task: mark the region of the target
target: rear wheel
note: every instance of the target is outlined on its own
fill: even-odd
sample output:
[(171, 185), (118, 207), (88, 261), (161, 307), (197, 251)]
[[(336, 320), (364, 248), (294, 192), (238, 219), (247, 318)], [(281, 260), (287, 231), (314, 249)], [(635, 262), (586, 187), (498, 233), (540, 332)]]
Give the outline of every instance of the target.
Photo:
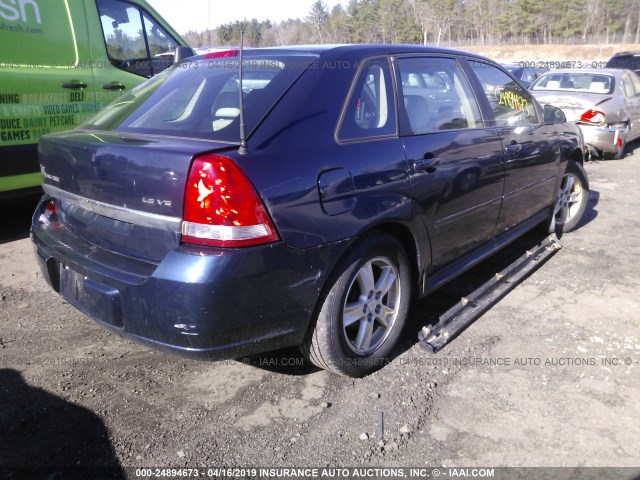
[(575, 230), (582, 219), (588, 203), (589, 189), (587, 175), (582, 165), (573, 160), (569, 160), (557, 195), (552, 219), (550, 228), (550, 232), (565, 233)]
[(316, 366), (344, 376), (360, 377), (385, 364), (389, 354), (396, 343), (406, 319), (411, 295), (411, 276), (407, 256), (402, 245), (394, 238), (385, 234), (373, 234), (365, 237), (340, 264), (329, 282), (328, 291), (321, 301), (320, 309), (314, 326), (302, 348), (303, 352)]

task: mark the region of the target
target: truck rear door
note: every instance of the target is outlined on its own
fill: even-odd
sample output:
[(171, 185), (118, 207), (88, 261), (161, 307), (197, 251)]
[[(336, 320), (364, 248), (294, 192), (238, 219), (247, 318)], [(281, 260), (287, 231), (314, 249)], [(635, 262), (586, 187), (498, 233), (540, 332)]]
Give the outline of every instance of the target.
[(83, 4), (66, 0), (39, 0), (6, 6), (0, 12), (0, 21), (9, 26), (0, 30), (1, 61), (3, 65), (0, 75), (0, 192), (37, 185), (41, 183), (37, 158), (37, 143), (41, 135), (74, 128), (96, 111), (93, 74), (91, 69), (86, 18)]

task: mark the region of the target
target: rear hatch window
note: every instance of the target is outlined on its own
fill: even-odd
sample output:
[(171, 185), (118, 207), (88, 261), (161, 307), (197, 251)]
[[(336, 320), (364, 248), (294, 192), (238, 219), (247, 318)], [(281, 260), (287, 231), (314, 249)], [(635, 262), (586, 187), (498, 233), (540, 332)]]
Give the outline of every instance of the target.
[[(120, 98), (79, 128), (90, 130), (112, 131), (198, 138), (235, 143), (239, 141), (240, 100), (240, 65), (238, 57), (209, 59), (205, 56), (179, 65), (161, 74)], [(310, 55), (274, 55), (266, 56), (246, 51), (243, 63), (243, 77), (242, 88), (247, 132), (251, 133), (296, 80), (312, 63), (317, 57)]]

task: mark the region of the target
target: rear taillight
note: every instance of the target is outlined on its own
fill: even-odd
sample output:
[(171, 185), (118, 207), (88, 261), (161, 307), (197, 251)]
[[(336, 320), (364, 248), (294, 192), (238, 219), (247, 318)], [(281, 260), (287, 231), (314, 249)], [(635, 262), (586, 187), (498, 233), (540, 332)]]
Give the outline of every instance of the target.
[(603, 112), (591, 109), (583, 114), (580, 119), (583, 122), (598, 124), (604, 123), (605, 119), (605, 115)]
[(271, 220), (257, 194), (242, 171), (228, 158), (213, 154), (209, 154), (195, 159), (191, 167), (185, 197), (182, 233), (182, 242), (222, 247), (239, 247), (263, 244), (273, 242), (279, 239)]

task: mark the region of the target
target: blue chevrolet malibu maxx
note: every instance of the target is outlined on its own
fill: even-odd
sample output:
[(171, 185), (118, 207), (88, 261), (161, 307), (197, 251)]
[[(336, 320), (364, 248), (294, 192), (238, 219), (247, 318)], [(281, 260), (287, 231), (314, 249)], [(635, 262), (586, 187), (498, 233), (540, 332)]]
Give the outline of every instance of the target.
[(361, 376), (381, 365), (393, 348), (405, 323), (411, 298), (424, 296), (539, 224), (567, 232), (577, 226), (587, 204), (588, 182), (582, 166), (586, 150), (579, 130), (552, 107), (542, 108), (512, 76), (489, 59), (453, 50), (397, 45), (351, 45), (249, 50), (245, 52), (227, 51), (188, 59), (124, 96), (76, 130), (43, 137), (39, 149), (45, 194), (33, 218), (32, 237), (40, 266), (48, 282), (63, 298), (100, 324), (133, 340), (188, 356), (215, 359), (238, 357), (297, 345), (316, 366), (344, 375)]

